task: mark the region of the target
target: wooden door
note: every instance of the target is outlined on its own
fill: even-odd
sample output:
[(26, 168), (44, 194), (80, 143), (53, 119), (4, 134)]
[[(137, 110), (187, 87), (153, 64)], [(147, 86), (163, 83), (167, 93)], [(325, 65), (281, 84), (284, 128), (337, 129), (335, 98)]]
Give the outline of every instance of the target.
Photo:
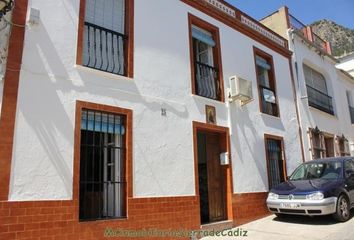
[(220, 150), (219, 135), (215, 134), (206, 134), (206, 152), (207, 166), (208, 182), (209, 218), (210, 222), (225, 220), (225, 201), (226, 203), (225, 194), (225, 174), (223, 169), (220, 163)]

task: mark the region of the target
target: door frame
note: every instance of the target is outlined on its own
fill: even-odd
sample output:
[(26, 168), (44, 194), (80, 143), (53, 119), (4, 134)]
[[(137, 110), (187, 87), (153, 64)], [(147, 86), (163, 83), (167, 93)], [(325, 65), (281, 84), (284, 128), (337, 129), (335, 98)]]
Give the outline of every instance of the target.
[[(230, 141), (229, 128), (220, 126), (193, 121), (193, 140), (194, 160), (195, 182), (195, 192), (198, 202), (198, 212), (200, 217), (200, 207), (199, 184), (198, 161), (198, 146), (197, 135), (198, 131), (201, 131), (209, 133), (214, 133), (218, 134), (223, 142), (221, 142), (220, 149), (223, 152), (229, 152), (229, 165), (222, 166), (224, 167), (226, 172), (225, 181), (226, 187), (225, 185), (226, 190), (225, 194), (226, 200), (225, 208), (226, 208), (226, 220), (233, 220), (232, 200), (233, 190), (232, 168), (231, 153)], [(201, 221), (199, 217), (199, 225), (201, 225)]]

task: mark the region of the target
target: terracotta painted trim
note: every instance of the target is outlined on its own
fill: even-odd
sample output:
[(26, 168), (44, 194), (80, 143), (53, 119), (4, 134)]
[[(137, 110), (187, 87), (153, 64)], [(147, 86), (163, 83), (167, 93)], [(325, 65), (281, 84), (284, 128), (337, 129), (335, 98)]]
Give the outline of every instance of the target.
[[(270, 73), (269, 76), (270, 83), (270, 87), (274, 92), (276, 99), (277, 110), (277, 114), (278, 115), (274, 116), (280, 118), (280, 114), (279, 99), (277, 92), (277, 88), (275, 70), (273, 58), (273, 56), (254, 46), (253, 45), (254, 61), (256, 75), (257, 85), (259, 102), (259, 106), (260, 112), (264, 113), (262, 109), (262, 101), (261, 92), (259, 88), (260, 83), (258, 77), (258, 70), (256, 60), (256, 56), (259, 56), (265, 59), (270, 63), (271, 67)], [(273, 116), (275, 115), (270, 115)]]
[(4, 81), (3, 96), (1, 112), (0, 127), (0, 192), (0, 200), (8, 200), (11, 170), (11, 166), (13, 146), (15, 124), (20, 76), (22, 57), (24, 46), (25, 28), (20, 26), (26, 24), (26, 19), (28, 0), (17, 0), (12, 15), (12, 22), (17, 23), (12, 28), (9, 43), (8, 55)]
[(117, 107), (92, 103), (81, 101), (76, 101), (75, 125), (74, 136), (74, 150), (73, 189), (73, 200), (78, 203), (79, 199), (79, 190), (80, 168), (80, 157), (81, 135), (81, 114), (83, 109), (94, 110), (117, 114), (124, 115), (126, 119), (125, 118), (126, 131), (125, 144), (126, 148), (125, 165), (126, 166), (125, 173), (127, 185), (126, 199), (127, 217), (129, 213), (128, 203), (128, 199), (133, 197), (133, 190), (132, 161), (133, 163), (132, 154), (132, 147), (133, 143), (132, 136), (133, 111), (131, 110)]
[(228, 4), (224, 0), (222, 3), (235, 10), (236, 14), (236, 19), (226, 14), (223, 14), (217, 9), (203, 1), (197, 0), (179, 0), (182, 2), (204, 13), (225, 24), (237, 31), (266, 46), (271, 49), (288, 58), (291, 57), (292, 53), (288, 48), (287, 44), (287, 40), (278, 34), (259, 23), (262, 27), (266, 28), (271, 33), (284, 40), (286, 46), (282, 47), (271, 40), (267, 38), (258, 32), (252, 29), (241, 23), (240, 18), (241, 18), (241, 14), (253, 20), (257, 23), (258, 21), (254, 19), (246, 14), (242, 12), (233, 6)]
[[(302, 162), (305, 162), (304, 143), (303, 139), (302, 128), (300, 118), (300, 113), (297, 100), (297, 94), (295, 81), (294, 77), (294, 73), (293, 69), (292, 60), (290, 57), (288, 61), (289, 63), (289, 67), (290, 71), (291, 79), (293, 93), (294, 105), (295, 103), (296, 116), (299, 129), (298, 128), (300, 143), (301, 150)], [(287, 6), (286, 9), (288, 9)]]
[(188, 12), (188, 19), (189, 39), (190, 59), (192, 86), (192, 94), (196, 94), (195, 84), (196, 84), (195, 74), (194, 53), (193, 43), (192, 30), (192, 25), (199, 27), (211, 33), (214, 39), (216, 44), (213, 50), (214, 65), (218, 70), (218, 79), (220, 86), (219, 85), (220, 94), (220, 98), (218, 101), (224, 102), (224, 81), (223, 76), (222, 59), (221, 54), (220, 39), (219, 28), (193, 15)]
[[(130, 78), (133, 78), (134, 74), (134, 16), (134, 0), (125, 0), (125, 34), (128, 38), (128, 39), (125, 51), (125, 75)], [(81, 0), (79, 10), (78, 33), (77, 41), (76, 64), (78, 65), (82, 65), (83, 38), (84, 31), (85, 13), (86, 4), (86, 0)]]
[[(199, 192), (199, 185), (198, 162), (198, 154), (197, 135), (198, 131), (201, 131), (209, 133), (215, 133), (220, 134), (220, 140), (221, 151), (225, 151), (229, 152), (230, 162), (229, 166), (224, 166), (225, 171), (226, 175), (226, 211), (228, 220), (233, 220), (233, 209), (232, 205), (233, 185), (232, 169), (231, 152), (230, 139), (229, 128), (193, 121), (192, 126), (193, 124), (193, 141), (194, 161), (195, 183), (195, 193), (198, 199), (198, 207), (199, 207), (199, 200), (200, 199)], [(200, 215), (200, 209), (198, 208), (198, 218)]]
[(134, 77), (134, 11), (134, 6), (135, 0), (126, 0), (126, 15), (127, 13), (125, 24), (125, 33), (128, 37), (128, 43), (126, 51), (126, 65), (127, 63), (126, 69), (126, 73), (127, 77), (132, 78)]
[(267, 186), (270, 186), (270, 182), (269, 169), (270, 169), (269, 162), (269, 157), (267, 149), (267, 140), (277, 140), (281, 142), (281, 146), (283, 162), (283, 174), (284, 180), (287, 180), (287, 172), (286, 155), (285, 150), (284, 141), (283, 137), (269, 134), (264, 134), (264, 138), (265, 150), (267, 167), (268, 183), (269, 185)]
[(82, 65), (83, 39), (84, 30), (85, 12), (86, 4), (86, 0), (81, 0), (80, 3), (79, 10), (78, 29), (77, 43), (76, 60), (76, 64), (78, 65)]

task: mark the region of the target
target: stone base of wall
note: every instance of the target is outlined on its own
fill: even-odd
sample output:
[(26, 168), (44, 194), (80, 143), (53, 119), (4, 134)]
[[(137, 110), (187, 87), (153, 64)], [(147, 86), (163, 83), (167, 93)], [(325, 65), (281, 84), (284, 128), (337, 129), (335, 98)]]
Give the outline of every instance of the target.
[(232, 203), (233, 207), (233, 219), (235, 226), (238, 226), (252, 221), (272, 214), (268, 210), (266, 204), (267, 192), (260, 192), (258, 193), (250, 193), (234, 194)]
[[(78, 221), (78, 201), (44, 201), (10, 202), (4, 201), (0, 202), (0, 239), (4, 239), (9, 240), (13, 239), (60, 240), (64, 239), (69, 240), (74, 240), (83, 239), (87, 240), (108, 239), (177, 239), (172, 237), (141, 237), (137, 238), (131, 237), (114, 237), (110, 235), (113, 231), (107, 231), (105, 236), (105, 230), (141, 230), (145, 229), (170, 230), (197, 230), (201, 229), (199, 215), (199, 197), (188, 196), (186, 197), (133, 198), (128, 200), (128, 219), (81, 222)], [(256, 219), (269, 215), (265, 203), (267, 193), (233, 194), (233, 225), (238, 226)], [(178, 237), (178, 239), (191, 239)]]
[[(64, 240), (76, 240), (83, 239), (87, 240), (108, 239), (172, 239), (174, 238), (162, 237), (155, 238), (151, 237), (142, 238), (126, 237), (104, 237), (106, 229), (138, 230), (142, 229), (177, 230), (181, 229), (190, 230), (200, 228), (199, 211), (199, 205), (197, 197), (164, 197), (162, 198), (136, 198), (128, 200), (128, 219), (81, 222), (78, 221), (78, 203), (74, 201), (46, 201), (24, 202), (0, 202), (0, 239), (4, 239), (9, 240), (13, 239)], [(190, 239), (188, 238), (178, 238), (181, 239)]]

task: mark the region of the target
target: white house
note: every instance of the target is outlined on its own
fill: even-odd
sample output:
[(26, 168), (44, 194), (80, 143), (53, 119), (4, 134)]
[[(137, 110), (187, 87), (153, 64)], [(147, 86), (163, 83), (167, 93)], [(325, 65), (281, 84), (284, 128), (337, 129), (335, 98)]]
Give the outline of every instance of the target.
[(322, 39), (314, 32), (310, 26), (306, 26), (288, 12), (288, 8), (284, 7), (261, 20), (263, 24), (273, 29), (284, 37), (288, 39), (289, 44), (289, 48), (293, 53), (293, 60), (294, 76), (297, 81), (296, 87), (297, 91), (297, 99), (300, 116), (300, 124), (302, 131), (306, 161), (307, 160), (326, 157), (343, 156), (353, 154), (354, 128), (352, 124), (354, 119), (353, 110), (354, 78), (347, 73), (336, 68), (337, 60), (331, 54), (330, 44)]
[(339, 58), (338, 59), (339, 63), (337, 64), (337, 68), (341, 69), (345, 71), (346, 71), (353, 76), (354, 76), (354, 52), (347, 54), (346, 55)]
[[(236, 8), (223, 1), (197, 0), (66, 0), (60, 1), (16, 0), (4, 87), (0, 125), (0, 176), (1, 180), (0, 201), (4, 213), (0, 220), (7, 231), (0, 236), (9, 237), (42, 234), (63, 239), (101, 239), (106, 228), (133, 229), (175, 229), (197, 230), (211, 225), (223, 228), (237, 225), (267, 214), (265, 199), (269, 189), (285, 179), (303, 159), (299, 114), (305, 114), (304, 106), (297, 112), (295, 80), (291, 73), (291, 54), (286, 40)], [(349, 138), (348, 132), (332, 130), (334, 134), (344, 134)], [(302, 134), (306, 136), (306, 127), (302, 126)], [(229, 103), (231, 77), (231, 96), (234, 100)], [(333, 121), (337, 121), (335, 116), (326, 117)], [(342, 110), (334, 108), (336, 114)]]

